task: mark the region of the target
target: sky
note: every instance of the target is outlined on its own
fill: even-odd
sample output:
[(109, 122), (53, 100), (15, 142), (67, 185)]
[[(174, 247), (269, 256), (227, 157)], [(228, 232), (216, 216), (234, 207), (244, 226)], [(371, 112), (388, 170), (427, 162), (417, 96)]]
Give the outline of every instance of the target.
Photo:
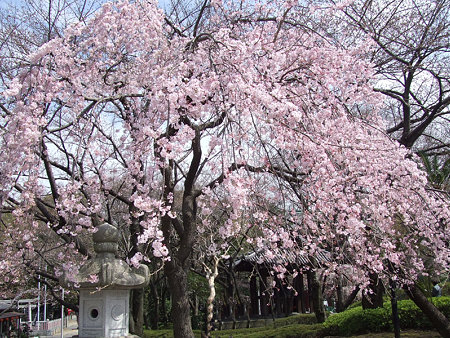
[[(0, 0), (0, 8), (5, 7), (10, 4), (13, 5), (19, 5), (25, 1), (26, 0)], [(158, 0), (159, 6), (162, 8), (164, 8), (166, 4), (170, 3), (170, 0)], [(50, 0), (36, 0), (45, 3), (43, 2), (47, 2)]]

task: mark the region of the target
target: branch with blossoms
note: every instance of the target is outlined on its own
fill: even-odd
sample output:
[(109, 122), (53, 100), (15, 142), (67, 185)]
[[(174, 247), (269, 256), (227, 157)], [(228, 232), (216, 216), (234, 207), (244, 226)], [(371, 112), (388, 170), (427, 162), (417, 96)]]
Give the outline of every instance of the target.
[(34, 280), (43, 284), (47, 286), (47, 290), (49, 290), (52, 295), (54, 299), (58, 301), (58, 303), (78, 313), (79, 312), (79, 308), (77, 304), (69, 302), (64, 299), (59, 295), (57, 294), (55, 290), (55, 286), (50, 284), (47, 280), (41, 278), (36, 276), (33, 276)]
[[(204, 186), (207, 189), (212, 189), (223, 182), (229, 173), (243, 168), (249, 172), (256, 173), (270, 173), (276, 176), (281, 178), (287, 182), (291, 183), (300, 184), (304, 181), (304, 178), (309, 174), (300, 172), (292, 171), (288, 169), (284, 169), (276, 166), (270, 165), (255, 167), (251, 165), (242, 163), (241, 164), (233, 163), (228, 169), (226, 173), (223, 173), (219, 176)], [(197, 194), (198, 196), (202, 194), (202, 192), (198, 190)]]
[[(51, 228), (54, 232), (56, 234), (64, 240), (67, 244), (71, 243), (75, 243), (77, 250), (83, 255), (89, 257), (90, 255), (85, 245), (81, 241), (78, 237), (67, 234), (61, 231), (65, 227), (66, 223), (65, 219), (60, 216), (56, 216), (47, 209), (51, 206), (42, 201), (40, 198), (36, 197), (34, 200), (35, 205), (42, 215), (41, 221), (47, 222), (52, 225)], [(18, 184), (13, 187), (19, 192), (24, 192), (24, 188)], [(56, 210), (52, 205), (52, 209)], [(40, 215), (35, 215), (38, 217)]]

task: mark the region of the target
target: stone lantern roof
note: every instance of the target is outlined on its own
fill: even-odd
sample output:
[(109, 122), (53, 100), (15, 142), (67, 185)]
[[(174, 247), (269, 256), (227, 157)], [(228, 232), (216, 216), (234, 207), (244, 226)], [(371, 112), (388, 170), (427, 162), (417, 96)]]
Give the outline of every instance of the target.
[(88, 260), (83, 264), (74, 278), (68, 279), (65, 274), (61, 281), (63, 285), (67, 286), (72, 283), (82, 289), (91, 288), (114, 289), (129, 289), (142, 288), (149, 284), (149, 271), (147, 265), (142, 265), (138, 268), (132, 268), (121, 259), (116, 258), (116, 253), (118, 249), (119, 232), (117, 228), (110, 224), (104, 223), (98, 227), (97, 232), (93, 234), (94, 248), (96, 253), (95, 257)]

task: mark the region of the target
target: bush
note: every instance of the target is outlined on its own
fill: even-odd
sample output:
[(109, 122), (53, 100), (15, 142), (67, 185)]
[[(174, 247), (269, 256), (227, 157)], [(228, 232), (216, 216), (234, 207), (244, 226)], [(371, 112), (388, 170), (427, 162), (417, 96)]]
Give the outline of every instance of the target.
[[(216, 331), (212, 332), (212, 338), (228, 338), (231, 336), (234, 338), (261, 338), (265, 337), (288, 338), (299, 338), (322, 337), (326, 335), (335, 335), (346, 336), (358, 334), (392, 331), (393, 327), (392, 322), (391, 302), (385, 302), (383, 308), (363, 310), (362, 307), (356, 307), (337, 314), (331, 315), (324, 324), (313, 324), (314, 320), (314, 315), (308, 314), (304, 314), (278, 319), (271, 325), (256, 328)], [(398, 302), (398, 306), (401, 329), (421, 329), (426, 330), (433, 327), (426, 317), (416, 305), (410, 300), (403, 300)], [(438, 298), (432, 298), (432, 302), (443, 312), (446, 317), (450, 317), (450, 297), (440, 297)], [(172, 331), (167, 330), (155, 331), (149, 331), (145, 330), (143, 337), (146, 338), (160, 337), (169, 338), (173, 337)], [(194, 335), (200, 338), (200, 331), (196, 330)]]
[(358, 308), (356, 307), (360, 307), (362, 306), (362, 302), (360, 299), (359, 301), (353, 302), (347, 309), (347, 310), (349, 309)]
[(390, 331), (391, 327), (390, 312), (383, 308), (364, 310), (360, 307), (356, 307), (340, 313), (331, 315), (323, 325), (329, 330), (329, 334), (340, 335), (345, 335), (345, 336), (357, 333), (359, 333)]
[(276, 319), (274, 323), (274, 327), (278, 327), (283, 326), (294, 324), (316, 324), (317, 322), (316, 317), (314, 313), (310, 314), (301, 314), (289, 316), (290, 317), (280, 318)]
[[(411, 300), (406, 300), (398, 302), (398, 307), (400, 320), (400, 324), (401, 328), (422, 329), (432, 329), (433, 327), (431, 323), (427, 317), (423, 313)], [(432, 302), (448, 319), (450, 315), (450, 297), (436, 297), (431, 299)]]
[(432, 298), (432, 301), (435, 306), (448, 318), (450, 317), (450, 296), (445, 296), (447, 297), (440, 297)]
[(442, 286), (442, 296), (450, 296), (450, 282), (446, 281), (448, 282), (445, 282)]
[[(231, 336), (234, 338), (242, 338), (246, 337), (253, 338), (267, 337), (288, 338), (299, 337), (297, 338), (319, 336), (320, 332), (324, 331), (324, 328), (322, 324), (316, 324), (315, 314), (299, 314), (283, 318), (277, 318), (274, 322), (270, 321), (272, 323), (264, 327), (260, 327), (239, 329), (214, 331), (210, 334), (214, 338), (228, 338)], [(173, 338), (173, 332), (170, 330), (145, 330), (143, 338)], [(200, 338), (200, 331), (194, 329), (195, 336)]]
[(201, 330), (204, 329), (206, 322), (205, 324), (205, 320), (206, 316), (204, 314), (201, 314), (197, 315), (192, 315), (191, 318), (191, 323), (192, 327), (195, 331), (195, 329)]
[[(343, 312), (330, 316), (324, 325), (327, 330), (328, 334), (341, 335), (346, 336), (356, 334), (362, 334), (370, 332), (375, 332), (390, 331), (393, 329), (392, 320), (391, 302), (385, 302), (383, 308), (371, 309), (363, 310), (362, 307), (356, 307)], [(416, 305), (410, 300), (403, 300), (398, 302), (398, 307), (401, 329), (429, 329), (433, 326), (428, 319)], [(445, 316), (449, 318), (450, 312), (450, 297), (432, 298), (432, 301)]]

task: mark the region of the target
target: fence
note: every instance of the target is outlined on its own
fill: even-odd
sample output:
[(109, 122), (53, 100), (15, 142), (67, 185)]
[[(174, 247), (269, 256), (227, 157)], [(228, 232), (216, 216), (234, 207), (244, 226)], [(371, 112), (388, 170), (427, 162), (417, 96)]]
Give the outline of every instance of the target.
[[(48, 336), (54, 335), (59, 332), (61, 331), (61, 320), (59, 317), (59, 319), (43, 321), (33, 322), (31, 326), (32, 332), (35, 333), (39, 333), (43, 335), (50, 335)], [(64, 317), (64, 324), (63, 322), (64, 327), (67, 327), (67, 317)]]

